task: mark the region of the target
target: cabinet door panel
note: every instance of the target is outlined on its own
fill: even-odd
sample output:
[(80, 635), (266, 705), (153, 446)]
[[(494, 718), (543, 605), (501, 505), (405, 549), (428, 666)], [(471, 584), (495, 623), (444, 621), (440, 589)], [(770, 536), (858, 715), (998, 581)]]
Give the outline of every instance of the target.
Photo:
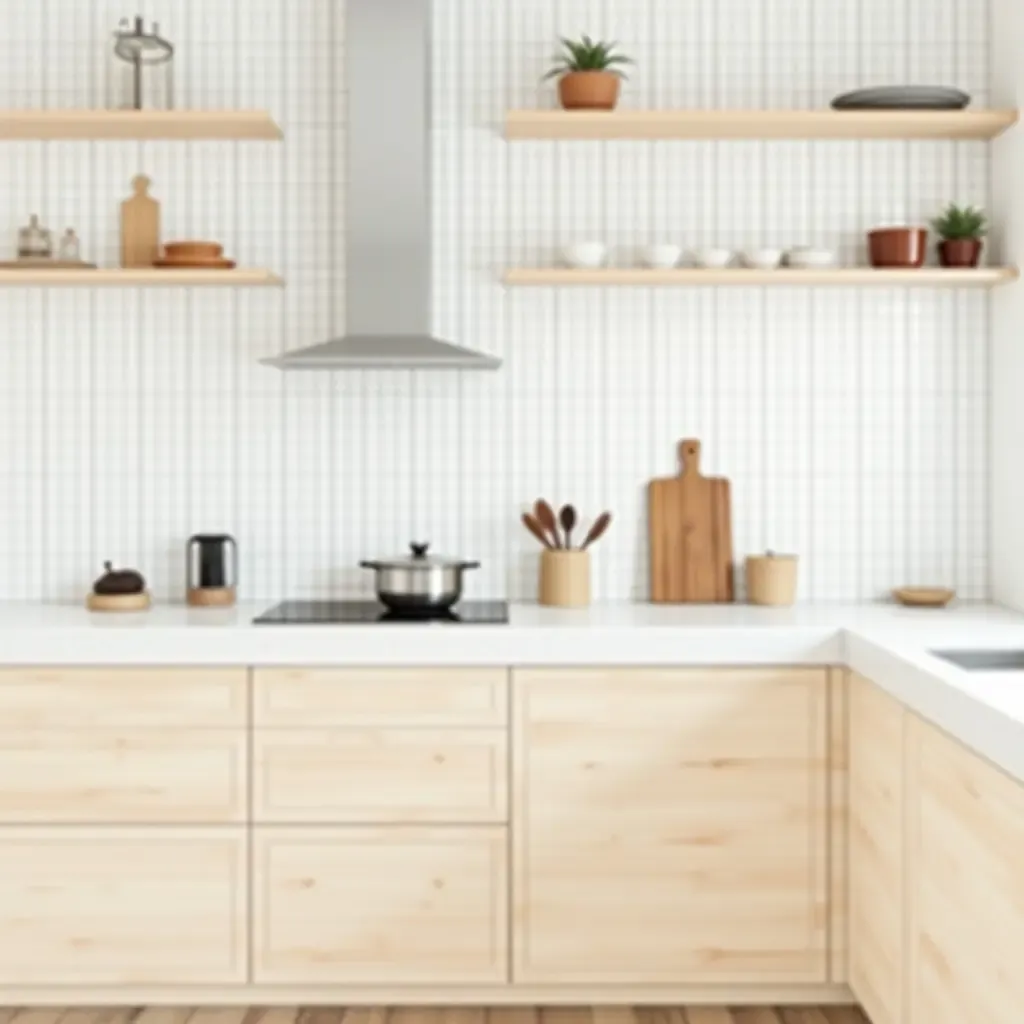
[(905, 713), (903, 706), (864, 678), (854, 677), (850, 697), (850, 982), (854, 992), (875, 1024), (898, 1024), (902, 1013), (904, 965), (904, 886), (904, 735)]
[(507, 671), (499, 668), (444, 668), (258, 669), (254, 671), (254, 720), (258, 727), (380, 726), (385, 727), (442, 725), (455, 726), (501, 726), (507, 723)]
[(255, 950), (254, 982), (271, 984), (334, 983), (342, 984), (405, 983), (499, 983), (507, 981), (507, 829), (501, 828), (391, 827), (257, 828), (254, 839)]
[(514, 679), (514, 777), (513, 824), (516, 930), (515, 980), (538, 983), (816, 982), (826, 980), (827, 670), (801, 668), (784, 670), (562, 670), (518, 672)]
[(247, 671), (240, 668), (207, 668), (169, 669), (149, 667), (106, 667), (98, 668), (25, 668), (0, 670), (0, 728), (17, 729), (69, 728), (80, 729), (135, 727), (184, 728), (245, 726), (247, 710)]
[(244, 829), (219, 828), (189, 829), (79, 829), (3, 827), (0, 836), (0, 985), (116, 985), (232, 983), (245, 981), (246, 842)]
[(221, 823), (244, 820), (246, 812), (246, 766), (247, 734), (241, 730), (177, 730), (0, 732), (0, 822), (64, 824), (93, 822), (106, 824)]
[(1024, 1004), (1024, 972), (1021, 965), (1024, 946), (1024, 786), (935, 728), (911, 717), (909, 752), (911, 791), (915, 796), (910, 830), (910, 961), (908, 973), (911, 1024), (962, 1024), (967, 1021), (982, 1021), (986, 1024), (1018, 1024)]
[(404, 730), (337, 729), (333, 730), (257, 730), (254, 737), (254, 816), (257, 821), (273, 823), (362, 823), (377, 822), (406, 823), (435, 821), (449, 823), (504, 822), (507, 815), (507, 734), (505, 730), (414, 729)]

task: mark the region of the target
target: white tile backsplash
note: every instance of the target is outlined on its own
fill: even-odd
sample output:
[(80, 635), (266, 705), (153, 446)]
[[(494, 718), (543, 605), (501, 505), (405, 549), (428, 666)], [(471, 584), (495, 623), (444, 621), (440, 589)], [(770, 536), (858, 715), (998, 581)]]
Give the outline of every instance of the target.
[[(925, 219), (947, 200), (988, 201), (989, 149), (982, 143), (505, 143), (499, 130), (506, 107), (553, 104), (552, 86), (538, 84), (559, 33), (613, 35), (638, 62), (623, 106), (821, 106), (838, 90), (864, 83), (931, 81), (963, 85), (984, 105), (988, 87), (986, 2), (971, 0), (517, 0), (434, 0), (435, 331), (506, 360), (498, 374), (383, 372), (287, 376), (258, 364), (262, 356), (326, 340), (344, 330), (344, 3), (305, 0), (149, 0), (143, 12), (177, 43), (179, 105), (268, 107), (286, 130), (285, 143), (3, 143), (0, 152), (0, 253), (9, 254), (17, 227), (34, 211), (55, 229), (75, 225), (91, 260), (117, 264), (117, 205), (140, 169), (153, 177), (168, 237), (218, 237), (245, 265), (268, 266), (288, 278), (285, 292), (0, 290), (0, 599), (78, 599), (106, 557), (141, 567), (160, 598), (182, 594), (185, 538), (194, 531), (228, 530), (239, 538), (244, 595), (262, 597), (369, 593), (359, 558), (398, 552), (413, 536), (484, 563), (471, 582), (472, 595), (532, 596), (537, 548), (517, 519), (537, 495), (575, 502), (588, 517), (611, 507), (617, 524), (596, 552), (596, 596), (616, 600), (646, 595), (645, 481), (672, 471), (677, 439), (702, 437), (707, 470), (732, 478), (736, 553), (772, 547), (801, 553), (803, 600), (864, 600), (904, 582), (949, 583), (970, 599), (987, 596), (988, 301), (984, 293), (886, 290), (504, 290), (497, 279), (504, 266), (549, 263), (561, 242), (594, 236), (613, 244), (617, 263), (648, 240), (704, 245), (828, 244), (862, 260), (864, 230), (876, 222)], [(106, 35), (129, 10), (110, 0), (7, 0), (0, 50), (0, 107), (91, 106), (102, 104)]]

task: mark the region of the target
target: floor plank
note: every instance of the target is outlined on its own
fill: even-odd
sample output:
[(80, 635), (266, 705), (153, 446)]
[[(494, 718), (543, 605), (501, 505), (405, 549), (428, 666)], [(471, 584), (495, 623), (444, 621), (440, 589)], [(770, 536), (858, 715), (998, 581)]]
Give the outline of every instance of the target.
[[(343, 1020), (343, 1024), (388, 1024), (388, 1010), (383, 1007), (354, 1007), (346, 1010)], [(263, 1024), (291, 1024), (287, 1021), (275, 1019), (273, 1020), (264, 1019)]]
[(540, 1013), (539, 1008), (531, 1006), (518, 1006), (512, 1007), (490, 1008), (487, 1012), (487, 1024), (540, 1024)]
[[(193, 1012), (192, 1008), (180, 1007), (145, 1007), (135, 1020), (134, 1024), (186, 1024)], [(71, 1021), (68, 1016), (62, 1019), (61, 1024), (91, 1024), (91, 1021)], [(85, 1013), (91, 1011), (71, 1011)]]
[(829, 1020), (821, 1009), (814, 1007), (793, 1007), (783, 1009), (782, 1014), (784, 1024), (830, 1024)]
[(781, 1015), (774, 1008), (760, 1007), (737, 1007), (730, 1010), (735, 1024), (783, 1024)]
[(839, 1006), (835, 1007), (827, 1007), (817, 1012), (821, 1014), (820, 1020), (832, 1024), (867, 1024), (867, 1018), (858, 1007), (848, 1006)]
[(56, 1024), (67, 1011), (63, 1008), (18, 1008), (12, 1018), (12, 1022), (19, 1024)]
[(734, 1018), (730, 1011), (723, 1007), (701, 1006), (703, 1007), (687, 1007), (679, 1013), (685, 1017), (686, 1024), (733, 1024)]

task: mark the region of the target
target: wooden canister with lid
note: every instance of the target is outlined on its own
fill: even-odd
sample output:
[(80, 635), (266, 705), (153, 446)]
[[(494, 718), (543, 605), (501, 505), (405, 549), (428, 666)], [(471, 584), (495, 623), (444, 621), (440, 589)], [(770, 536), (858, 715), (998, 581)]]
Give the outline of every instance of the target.
[(748, 556), (746, 560), (746, 577), (748, 601), (753, 604), (768, 606), (789, 606), (795, 603), (798, 572), (798, 558), (794, 555), (780, 555), (768, 550), (764, 555)]

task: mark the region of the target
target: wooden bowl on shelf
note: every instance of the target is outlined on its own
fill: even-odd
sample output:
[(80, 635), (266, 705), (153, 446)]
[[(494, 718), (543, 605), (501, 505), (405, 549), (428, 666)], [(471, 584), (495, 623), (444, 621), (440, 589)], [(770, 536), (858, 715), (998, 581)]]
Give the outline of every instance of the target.
[(202, 260), (217, 259), (223, 255), (223, 246), (215, 242), (190, 240), (188, 241), (171, 242), (164, 245), (164, 258), (168, 260), (187, 260), (198, 259)]

